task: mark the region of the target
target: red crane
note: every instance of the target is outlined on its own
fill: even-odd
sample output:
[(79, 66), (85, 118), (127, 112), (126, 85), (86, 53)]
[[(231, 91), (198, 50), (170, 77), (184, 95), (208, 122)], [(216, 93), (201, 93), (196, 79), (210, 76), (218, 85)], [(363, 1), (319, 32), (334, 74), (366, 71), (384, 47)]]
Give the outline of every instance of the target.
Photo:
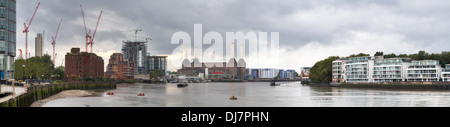
[(54, 65), (55, 63), (55, 57), (56, 59), (55, 54), (55, 50), (56, 38), (57, 38), (61, 23), (62, 23), (62, 19), (61, 18), (59, 25), (55, 36), (53, 37), (52, 38), (52, 43), (51, 43), (53, 46), (53, 58), (52, 61)]
[(27, 27), (26, 23), (24, 23), (24, 28), (23, 33), (27, 34), (25, 36), (25, 47), (26, 45), (25, 50), (26, 57), (25, 58), (26, 60), (28, 57), (27, 51), (28, 43), (27, 44), (28, 37), (27, 39), (28, 35), (29, 29), (32, 22), (37, 11), (40, 4), (40, 2), (39, 2), (30, 21)]
[(88, 52), (88, 45), (91, 45), (91, 54), (93, 51), (93, 43), (96, 33), (103, 11), (101, 11), (99, 16), (98, 19), (94, 32), (92, 36), (90, 36), (90, 31), (91, 33), (90, 29), (88, 33), (85, 21), (84, 13), (82, 5), (80, 4), (83, 20), (84, 25), (85, 29), (86, 36), (85, 34), (86, 40), (86, 52)]

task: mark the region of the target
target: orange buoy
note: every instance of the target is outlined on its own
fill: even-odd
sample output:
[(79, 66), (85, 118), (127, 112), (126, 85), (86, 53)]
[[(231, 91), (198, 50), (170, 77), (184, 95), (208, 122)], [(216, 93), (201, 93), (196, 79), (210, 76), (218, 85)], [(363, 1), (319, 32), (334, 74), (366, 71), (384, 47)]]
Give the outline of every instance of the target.
[(114, 93), (112, 92), (108, 92), (105, 94), (110, 95), (114, 95)]
[(139, 93), (138, 96), (145, 96), (145, 94), (143, 93)]

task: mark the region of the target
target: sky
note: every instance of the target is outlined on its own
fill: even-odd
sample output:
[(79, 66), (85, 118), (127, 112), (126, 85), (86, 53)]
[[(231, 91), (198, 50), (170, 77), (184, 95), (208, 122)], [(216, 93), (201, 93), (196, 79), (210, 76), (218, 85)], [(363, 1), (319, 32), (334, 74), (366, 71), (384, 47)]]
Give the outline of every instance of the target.
[[(94, 52), (105, 60), (105, 67), (111, 53), (121, 53), (122, 40), (134, 40), (134, 29), (142, 29), (142, 32), (138, 32), (138, 39), (153, 38), (148, 44), (148, 51), (153, 55), (171, 55), (175, 48), (179, 46), (171, 44), (172, 35), (177, 32), (183, 31), (190, 34), (192, 41), (194, 37), (194, 24), (202, 24), (203, 34), (212, 31), (218, 32), (225, 38), (226, 32), (279, 32), (279, 56), (277, 61), (280, 69), (293, 69), (298, 71), (302, 67), (311, 67), (316, 62), (331, 56), (347, 56), (351, 54), (365, 53), (373, 55), (377, 50), (385, 53), (408, 54), (416, 53), (420, 50), (432, 53), (438, 53), (450, 50), (450, 0), (306, 0), (151, 0), (46, 0), (42, 1), (30, 28), (28, 49), (31, 55), (34, 56), (34, 39), (37, 33), (41, 33), (45, 30), (45, 36), (44, 53), (52, 54), (51, 37), (55, 34), (60, 18), (63, 20), (56, 43), (56, 50), (57, 54), (56, 65), (63, 63), (64, 55), (73, 47), (78, 47), (85, 51), (85, 33), (81, 13), (80, 4), (83, 4), (87, 27), (93, 31), (101, 10), (103, 11), (94, 42)], [(17, 0), (17, 49), (25, 49), (25, 34), (21, 32), (24, 28), (22, 24), (30, 19), (39, 1), (33, 0)], [(263, 66), (258, 66), (252, 61), (247, 61), (247, 67), (258, 68), (266, 68)], [(168, 69), (175, 72), (177, 67), (169, 64)], [(204, 48), (210, 46), (205, 43)]]

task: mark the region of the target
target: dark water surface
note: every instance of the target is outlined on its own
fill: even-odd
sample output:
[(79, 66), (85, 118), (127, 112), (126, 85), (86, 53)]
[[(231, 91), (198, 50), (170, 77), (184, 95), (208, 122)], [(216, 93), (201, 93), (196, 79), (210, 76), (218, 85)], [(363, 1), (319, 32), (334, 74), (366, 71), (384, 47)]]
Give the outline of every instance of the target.
[[(391, 90), (369, 89), (336, 88), (324, 87), (316, 87), (302, 86), (299, 82), (284, 84), (280, 86), (272, 87), (266, 82), (243, 82), (241, 83), (191, 83), (188, 87), (182, 88), (178, 88), (176, 84), (143, 84), (139, 83), (135, 84), (118, 84), (116, 90), (98, 92), (89, 97), (67, 98), (59, 99), (51, 101), (43, 105), (43, 107), (139, 107), (450, 107), (450, 91), (426, 90)], [(230, 100), (230, 96), (237, 96), (239, 100)], [(115, 92), (113, 96), (106, 95), (106, 92)], [(138, 93), (145, 93), (145, 96), (137, 96)]]

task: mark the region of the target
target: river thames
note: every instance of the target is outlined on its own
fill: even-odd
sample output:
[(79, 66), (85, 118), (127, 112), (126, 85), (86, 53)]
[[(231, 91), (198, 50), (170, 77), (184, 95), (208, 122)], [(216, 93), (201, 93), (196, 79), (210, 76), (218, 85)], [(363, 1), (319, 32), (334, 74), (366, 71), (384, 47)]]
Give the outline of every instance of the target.
[[(283, 84), (280, 86), (271, 86), (266, 82), (241, 82), (239, 83), (190, 83), (188, 87), (178, 88), (176, 84), (145, 84), (141, 83), (133, 84), (118, 84), (117, 89), (113, 90), (95, 92), (92, 96), (85, 97), (65, 98), (53, 100), (46, 103), (41, 107), (450, 107), (450, 91), (434, 90), (397, 90), (375, 89), (340, 88), (332, 87), (317, 87), (303, 86), (298, 82)], [(230, 96), (236, 96), (238, 100), (230, 100)], [(114, 95), (106, 95), (107, 92), (114, 92)], [(146, 96), (136, 96), (140, 93), (144, 93)]]

